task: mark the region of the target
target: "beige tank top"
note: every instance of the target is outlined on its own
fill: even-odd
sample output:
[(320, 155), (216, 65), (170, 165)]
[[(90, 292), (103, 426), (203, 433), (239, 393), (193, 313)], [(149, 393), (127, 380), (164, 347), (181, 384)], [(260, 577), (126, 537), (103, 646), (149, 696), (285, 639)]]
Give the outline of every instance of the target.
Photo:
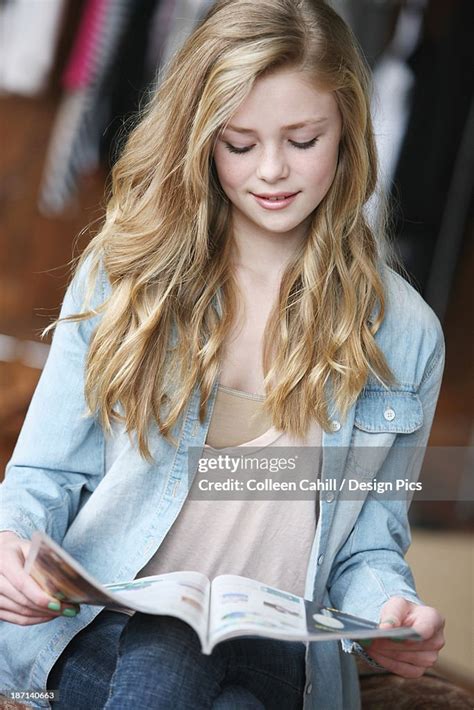
[[(197, 472), (187, 498), (180, 513), (157, 552), (139, 572), (136, 578), (175, 571), (186, 570), (199, 571), (211, 579), (220, 574), (230, 573), (250, 577), (269, 585), (303, 596), (306, 572), (315, 531), (317, 514), (316, 495), (306, 500), (195, 500), (192, 495), (201, 474)], [(263, 397), (219, 385), (205, 447), (208, 453), (219, 452), (246, 446), (263, 448), (270, 446), (308, 446), (317, 447), (307, 470), (297, 474), (315, 480), (319, 476), (321, 436), (321, 428), (314, 422), (305, 440), (298, 440), (273, 428), (262, 408)]]

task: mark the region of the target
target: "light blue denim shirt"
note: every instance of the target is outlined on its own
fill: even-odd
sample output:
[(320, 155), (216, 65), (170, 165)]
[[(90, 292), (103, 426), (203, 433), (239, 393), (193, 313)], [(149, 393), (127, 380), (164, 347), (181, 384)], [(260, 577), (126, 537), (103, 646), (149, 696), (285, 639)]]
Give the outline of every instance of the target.
[[(150, 440), (154, 464), (145, 462), (122, 429), (106, 438), (95, 418), (84, 416), (84, 365), (90, 337), (98, 317), (81, 323), (61, 323), (56, 329), (51, 350), (0, 490), (0, 530), (12, 530), (28, 540), (35, 530), (45, 530), (102, 583), (133, 579), (158, 549), (180, 511), (188, 491), (188, 447), (204, 445), (219, 381), (215, 381), (205, 422), (199, 423), (199, 389), (194, 390), (186, 411), (173, 432), (180, 443), (176, 449), (154, 430)], [(416, 481), (422, 461), (416, 454), (400, 472), (396, 452), (426, 446), (437, 401), (444, 364), (444, 341), (439, 321), (417, 292), (402, 278), (384, 266), (383, 273), (387, 302), (386, 316), (376, 338), (398, 383), (389, 390), (371, 377), (344, 421), (332, 405), (332, 432), (323, 432), (322, 480), (348, 477), (389, 482), (401, 477)], [(394, 594), (420, 604), (404, 555), (410, 543), (406, 500), (383, 500), (369, 493), (357, 500), (342, 500), (331, 492), (320, 495), (318, 522), (307, 573), (305, 596), (378, 622), (380, 607)], [(49, 671), (72, 638), (92, 621), (102, 608), (83, 605), (77, 618), (56, 618), (43, 624), (24, 626), (0, 621), (0, 691), (45, 690)], [(360, 707), (358, 678), (352, 641), (308, 644), (305, 707), (320, 710), (355, 710)], [(85, 270), (70, 285), (62, 307), (62, 316), (82, 310)], [(93, 296), (100, 304), (111, 286), (103, 275)], [(369, 459), (358, 453), (371, 446), (377, 454)], [(49, 701), (36, 701), (31, 707), (50, 708)]]

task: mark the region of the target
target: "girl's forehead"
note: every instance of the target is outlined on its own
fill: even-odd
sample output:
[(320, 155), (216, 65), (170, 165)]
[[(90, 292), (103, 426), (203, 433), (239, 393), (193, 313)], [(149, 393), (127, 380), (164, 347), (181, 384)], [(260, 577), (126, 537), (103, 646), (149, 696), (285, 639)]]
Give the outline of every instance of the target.
[(268, 124), (280, 124), (282, 128), (292, 127), (310, 123), (322, 123), (338, 117), (338, 107), (334, 92), (318, 87), (308, 74), (298, 70), (282, 70), (257, 78), (249, 94), (232, 116), (228, 123), (229, 127), (237, 128), (243, 133), (248, 132), (254, 128), (253, 124), (263, 125)]

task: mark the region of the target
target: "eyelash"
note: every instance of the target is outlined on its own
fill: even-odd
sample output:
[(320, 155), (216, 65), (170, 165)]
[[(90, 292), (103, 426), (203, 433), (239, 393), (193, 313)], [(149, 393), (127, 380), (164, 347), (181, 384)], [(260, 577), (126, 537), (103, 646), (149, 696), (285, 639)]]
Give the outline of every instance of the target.
[[(302, 143), (298, 143), (294, 141), (289, 141), (292, 146), (300, 150), (306, 150), (313, 147), (318, 141), (318, 136), (309, 141)], [(254, 146), (250, 146), (242, 148), (238, 148), (234, 146), (227, 142), (225, 142), (226, 147), (231, 153), (240, 154), (244, 154), (249, 152)]]

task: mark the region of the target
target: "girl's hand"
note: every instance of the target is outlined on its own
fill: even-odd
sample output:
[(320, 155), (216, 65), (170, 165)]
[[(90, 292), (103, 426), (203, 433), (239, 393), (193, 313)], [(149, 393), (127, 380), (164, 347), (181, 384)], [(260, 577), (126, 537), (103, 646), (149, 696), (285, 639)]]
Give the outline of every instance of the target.
[[(2, 531), (0, 535), (0, 620), (22, 625), (30, 625), (45, 622), (62, 615), (67, 616), (74, 616), (70, 610), (74, 610), (77, 614), (80, 609), (78, 605), (63, 603), (52, 597), (41, 588), (34, 579), (27, 574), (23, 568), (31, 543), (30, 541), (24, 540), (14, 533), (9, 531)], [(54, 604), (56, 609), (47, 608), (50, 603)]]
[(437, 661), (439, 652), (445, 644), (443, 629), (446, 621), (437, 610), (431, 607), (410, 602), (401, 597), (392, 597), (382, 607), (380, 617), (379, 628), (386, 628), (397, 626), (411, 627), (422, 636), (423, 640), (418, 641), (412, 640), (395, 641), (387, 638), (375, 639), (361, 643), (369, 655), (380, 665), (394, 673), (406, 678), (418, 678)]

